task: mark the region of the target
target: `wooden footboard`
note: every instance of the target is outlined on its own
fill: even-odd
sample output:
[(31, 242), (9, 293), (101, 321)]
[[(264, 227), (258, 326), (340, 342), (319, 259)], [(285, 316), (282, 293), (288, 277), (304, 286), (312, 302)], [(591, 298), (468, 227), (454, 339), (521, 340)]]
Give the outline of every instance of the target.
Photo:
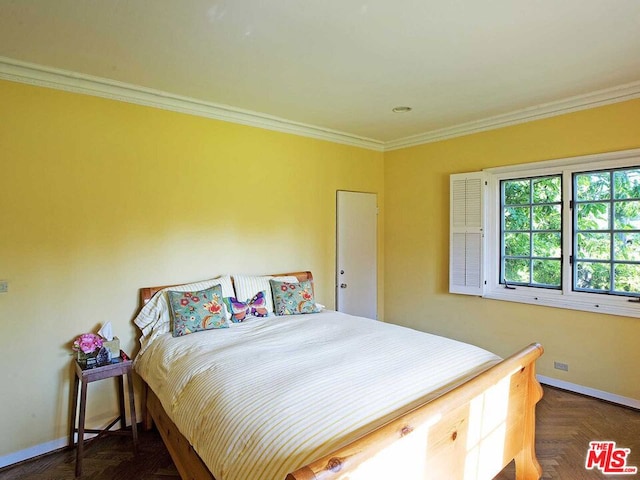
[[(286, 480), (362, 480), (375, 478), (430, 479), (492, 479), (509, 463), (515, 459), (517, 480), (538, 480), (543, 473), (535, 455), (535, 406), (542, 396), (542, 390), (535, 377), (535, 361), (543, 352), (541, 345), (533, 344), (454, 389), (386, 424), (346, 446), (287, 475)], [(203, 462), (166, 414), (154, 393), (149, 388), (146, 397), (147, 416), (153, 419), (183, 479), (202, 480), (215, 480)]]
[(533, 344), (458, 387), (373, 431), (341, 449), (289, 474), (286, 480), (320, 480), (388, 478), (417, 479), (491, 479), (515, 458), (517, 480), (538, 480), (543, 472), (535, 456), (535, 407), (542, 395), (542, 390), (535, 377), (535, 361), (543, 352), (541, 345)]

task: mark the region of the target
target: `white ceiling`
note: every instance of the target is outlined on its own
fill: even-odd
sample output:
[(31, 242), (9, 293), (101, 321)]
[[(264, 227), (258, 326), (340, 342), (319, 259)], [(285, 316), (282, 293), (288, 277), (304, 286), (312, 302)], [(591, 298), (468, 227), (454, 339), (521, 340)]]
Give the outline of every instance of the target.
[[(640, 82), (640, 0), (315, 0), (0, 0), (0, 56), (121, 82), (383, 142), (388, 142), (551, 103)], [(393, 114), (391, 109), (399, 104), (413, 107), (411, 113)]]

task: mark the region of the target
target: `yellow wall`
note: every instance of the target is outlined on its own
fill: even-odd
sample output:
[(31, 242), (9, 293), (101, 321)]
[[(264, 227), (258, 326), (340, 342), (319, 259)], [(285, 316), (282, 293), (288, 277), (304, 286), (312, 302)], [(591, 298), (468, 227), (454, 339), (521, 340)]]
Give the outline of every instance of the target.
[[(9, 293), (0, 295), (0, 348), (4, 364), (0, 374), (0, 457), (66, 436), (71, 371), (70, 342), (76, 336), (110, 319), (126, 351), (135, 351), (137, 333), (131, 321), (136, 312), (139, 287), (196, 280), (222, 273), (257, 273), (305, 269), (314, 271), (318, 301), (334, 305), (335, 219), (335, 190), (377, 191), (380, 208), (379, 247), (379, 311), (390, 321), (468, 341), (505, 355), (532, 341), (541, 341), (547, 350), (538, 367), (541, 374), (640, 400), (639, 354), (640, 320), (532, 306), (448, 294), (448, 175), (489, 167), (640, 147), (640, 104), (638, 100), (383, 154), (358, 148), (76, 94), (0, 81), (0, 102), (4, 114), (0, 126), (0, 279), (9, 280)], [(113, 384), (107, 380), (89, 387), (89, 423), (96, 426), (116, 411)], [(552, 370), (553, 359), (570, 364), (569, 373)]]
[[(640, 319), (534, 306), (448, 294), (449, 174), (476, 171), (486, 168), (640, 147), (640, 99), (626, 102), (453, 139), (385, 153), (385, 205), (386, 209), (385, 270), (385, 315), (387, 320), (480, 345), (502, 355), (507, 355), (533, 341), (541, 342), (547, 351), (538, 363), (538, 373), (565, 381), (640, 400)], [(553, 360), (569, 363), (569, 373), (553, 369)]]
[[(9, 280), (9, 293), (0, 294), (0, 349), (3, 365), (0, 371), (0, 457), (66, 436), (71, 373), (70, 342), (78, 335), (110, 320), (126, 351), (135, 350), (137, 331), (131, 322), (138, 307), (138, 289), (144, 286), (192, 281), (224, 273), (263, 273), (310, 269), (315, 275), (318, 301), (331, 307), (334, 303), (335, 197), (337, 189), (377, 192), (380, 209), (379, 252), (384, 252), (383, 153), (109, 100), (7, 82), (0, 82), (2, 117), (0, 124), (0, 279)], [(105, 381), (89, 385), (88, 422), (96, 425), (116, 411), (113, 382)], [(383, 305), (383, 260), (379, 258), (379, 312)]]

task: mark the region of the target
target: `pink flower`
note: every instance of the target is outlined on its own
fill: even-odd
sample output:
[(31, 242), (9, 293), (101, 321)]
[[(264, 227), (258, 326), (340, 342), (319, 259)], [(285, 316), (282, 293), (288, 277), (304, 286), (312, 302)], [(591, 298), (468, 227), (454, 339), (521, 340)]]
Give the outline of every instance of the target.
[(91, 333), (86, 333), (81, 335), (74, 341), (73, 346), (73, 350), (76, 351), (81, 350), (83, 353), (88, 354), (93, 352), (99, 349), (103, 346), (103, 341), (101, 337), (95, 334)]
[(187, 306), (189, 304), (189, 300), (185, 298), (182, 298), (180, 302), (182, 306)]

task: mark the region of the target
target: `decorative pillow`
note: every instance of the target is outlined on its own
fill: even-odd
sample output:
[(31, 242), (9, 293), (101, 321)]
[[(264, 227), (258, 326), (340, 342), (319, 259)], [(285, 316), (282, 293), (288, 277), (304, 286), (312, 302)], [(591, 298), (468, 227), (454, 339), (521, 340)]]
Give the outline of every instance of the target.
[(273, 303), (269, 281), (271, 279), (293, 283), (298, 281), (297, 277), (293, 276), (274, 277), (272, 276), (259, 276), (233, 275), (233, 281), (235, 289), (235, 297), (239, 299), (252, 299), (258, 292), (265, 291), (266, 306), (268, 313), (272, 314), (274, 311)]
[(270, 280), (274, 303), (274, 311), (276, 315), (285, 315), (311, 313), (318, 313), (320, 310), (315, 303), (312, 284), (310, 281), (295, 283), (283, 282), (275, 280)]
[(173, 321), (172, 328), (172, 333), (174, 337), (186, 335), (197, 331), (222, 328), (227, 328), (228, 326), (225, 316), (225, 310), (222, 298), (222, 287), (219, 285), (215, 285), (205, 290), (189, 292), (167, 291)]
[(266, 306), (266, 292), (262, 291), (256, 294), (252, 299), (242, 302), (233, 297), (227, 297), (223, 299), (228, 311), (231, 313), (231, 320), (235, 323), (242, 322), (247, 318), (252, 316), (257, 317), (265, 317), (269, 315)]
[[(137, 355), (143, 354), (150, 345), (160, 336), (171, 331), (171, 315), (167, 291), (171, 290), (181, 292), (203, 290), (217, 284), (221, 286), (223, 297), (235, 296), (231, 276), (225, 275), (216, 278), (182, 285), (167, 287), (156, 293), (142, 308), (134, 322), (139, 327), (142, 332), (140, 340), (141, 347)], [(230, 314), (226, 311), (226, 318), (229, 319)]]

